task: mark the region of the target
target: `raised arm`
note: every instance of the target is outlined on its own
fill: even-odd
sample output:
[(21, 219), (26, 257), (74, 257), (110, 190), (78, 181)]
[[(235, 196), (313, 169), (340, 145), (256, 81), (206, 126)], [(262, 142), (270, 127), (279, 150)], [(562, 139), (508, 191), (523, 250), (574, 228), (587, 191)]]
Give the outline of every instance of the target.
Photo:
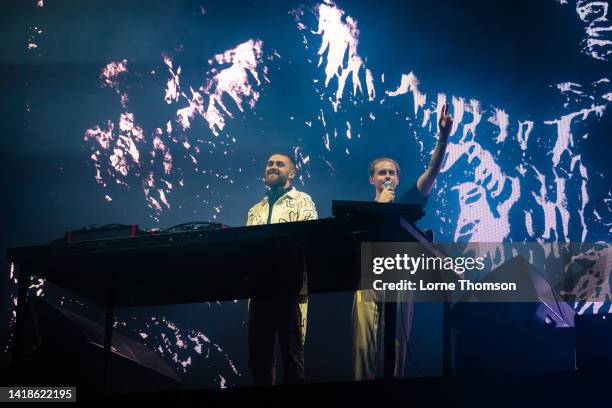
[(438, 140), (433, 152), (428, 166), (422, 175), (417, 179), (417, 188), (419, 192), (425, 196), (428, 196), (432, 188), (436, 178), (440, 171), (442, 166), (446, 151), (448, 140), (453, 124), (453, 117), (449, 113), (449, 104), (445, 104), (442, 109), (440, 117), (438, 121), (439, 132), (437, 136)]

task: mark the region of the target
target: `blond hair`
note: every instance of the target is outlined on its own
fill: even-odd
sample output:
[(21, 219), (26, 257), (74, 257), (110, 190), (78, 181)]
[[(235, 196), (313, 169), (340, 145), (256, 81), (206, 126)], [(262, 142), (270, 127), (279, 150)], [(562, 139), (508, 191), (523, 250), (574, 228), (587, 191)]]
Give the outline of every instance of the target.
[(397, 162), (393, 159), (386, 157), (379, 157), (372, 161), (369, 167), (369, 175), (371, 178), (374, 174), (375, 167), (378, 163), (386, 161), (391, 162), (395, 166), (397, 175), (399, 176), (400, 172), (400, 167)]

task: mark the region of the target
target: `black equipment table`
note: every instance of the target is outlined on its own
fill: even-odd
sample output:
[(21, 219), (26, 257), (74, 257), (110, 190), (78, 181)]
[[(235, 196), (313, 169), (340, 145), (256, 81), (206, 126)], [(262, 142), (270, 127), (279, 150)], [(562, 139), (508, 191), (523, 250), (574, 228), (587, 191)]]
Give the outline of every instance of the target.
[[(305, 271), (308, 277), (308, 293), (352, 291), (360, 288), (360, 254), (362, 242), (396, 241), (429, 243), (426, 236), (412, 224), (423, 215), (420, 207), (405, 205), (384, 206), (364, 204), (353, 211), (345, 211), (349, 202), (338, 202), (341, 217), (291, 223), (209, 230), (164, 233), (15, 248), (7, 250), (7, 259), (14, 264), (18, 277), (18, 301), (12, 364), (13, 369), (17, 368), (27, 302), (27, 291), (31, 276), (35, 275), (106, 308), (105, 352), (110, 356), (114, 307), (174, 304), (211, 301), (220, 301), (300, 292)], [(392, 376), (395, 347), (385, 348), (385, 376)], [(395, 302), (386, 304), (390, 322), (395, 322)], [(385, 335), (395, 339), (395, 324), (388, 324)]]

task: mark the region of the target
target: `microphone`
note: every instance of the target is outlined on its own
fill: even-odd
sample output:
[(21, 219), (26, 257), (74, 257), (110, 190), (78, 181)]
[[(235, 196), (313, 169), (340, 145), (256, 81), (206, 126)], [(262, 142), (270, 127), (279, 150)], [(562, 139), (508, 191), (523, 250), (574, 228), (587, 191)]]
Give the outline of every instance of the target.
[[(386, 180), (383, 184), (383, 185), (385, 189), (390, 188), (393, 190), (392, 185), (392, 184), (391, 180)], [(391, 199), (391, 203), (393, 200), (394, 199)]]

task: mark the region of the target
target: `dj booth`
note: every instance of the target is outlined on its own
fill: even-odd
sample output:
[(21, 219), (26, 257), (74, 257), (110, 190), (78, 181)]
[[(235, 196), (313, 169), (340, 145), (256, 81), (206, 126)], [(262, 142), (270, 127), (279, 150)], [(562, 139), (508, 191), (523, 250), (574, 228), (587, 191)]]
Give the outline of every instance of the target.
[[(29, 351), (23, 348), (24, 324), (28, 310), (28, 287), (34, 275), (105, 308), (104, 349), (107, 363), (105, 368), (107, 381), (112, 382), (112, 369), (110, 361), (115, 309), (119, 307), (175, 304), (240, 299), (298, 293), (307, 274), (309, 294), (360, 290), (362, 242), (421, 242), (424, 251), (436, 251), (427, 235), (413, 225), (423, 214), (421, 207), (402, 204), (379, 205), (375, 203), (334, 201), (332, 218), (292, 223), (230, 228), (218, 224), (213, 228), (181, 228), (168, 231), (141, 231), (135, 226), (104, 231), (71, 231), (64, 238), (45, 245), (14, 248), (7, 250), (7, 259), (14, 265), (18, 278), (18, 301), (12, 362), (11, 366), (15, 379), (19, 378), (20, 359)], [(385, 377), (392, 377), (395, 348), (391, 344), (385, 348)], [(388, 322), (395, 322), (396, 302), (386, 302), (386, 312)], [(393, 342), (395, 338), (395, 324), (386, 324), (385, 340)], [(450, 342), (445, 341), (445, 371), (449, 369)]]

